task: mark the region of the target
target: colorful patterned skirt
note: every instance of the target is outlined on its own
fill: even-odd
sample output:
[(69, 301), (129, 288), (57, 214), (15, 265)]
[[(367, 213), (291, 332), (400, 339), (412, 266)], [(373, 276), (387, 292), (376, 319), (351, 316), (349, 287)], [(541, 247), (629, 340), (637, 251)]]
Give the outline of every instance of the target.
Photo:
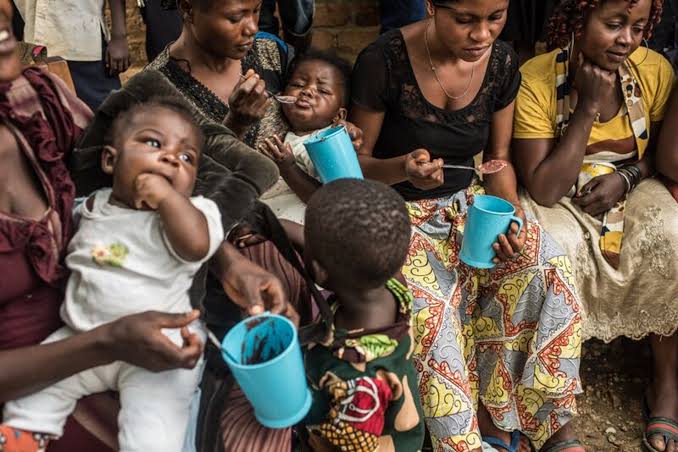
[(459, 254), (468, 204), (474, 193), (482, 193), (482, 188), (475, 186), (447, 198), (409, 202), (408, 207), (413, 226), (410, 250), (403, 272), (414, 297), (413, 327), (416, 346), (413, 357), (418, 374), (421, 399), (435, 451), (466, 451), (480, 447), (481, 441), (476, 414), (478, 400), (486, 407), (498, 428), (507, 431), (520, 430), (538, 447), (576, 414), (575, 394), (582, 392), (579, 374), (581, 346), (581, 308), (574, 286), (568, 258), (557, 244), (533, 220), (527, 223), (527, 241), (519, 258), (490, 270), (473, 269), (459, 261)]

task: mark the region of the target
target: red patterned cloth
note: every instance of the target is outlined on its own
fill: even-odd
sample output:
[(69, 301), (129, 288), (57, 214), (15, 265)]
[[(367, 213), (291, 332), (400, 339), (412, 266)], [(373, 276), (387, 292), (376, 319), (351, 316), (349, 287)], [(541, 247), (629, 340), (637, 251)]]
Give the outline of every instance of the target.
[[(37, 344), (60, 326), (59, 309), (63, 297), (62, 288), (67, 276), (63, 260), (72, 231), (71, 214), (75, 189), (65, 165), (70, 152), (92, 116), (90, 109), (72, 94), (61, 80), (36, 68), (27, 68), (19, 78), (10, 83), (0, 84), (0, 119), (15, 137), (18, 148), (26, 157), (40, 184), (49, 208), (38, 222), (0, 211), (0, 316), (0, 351)], [(102, 452), (111, 450), (70, 417), (64, 435), (60, 440), (50, 444), (49, 451), (97, 450)], [(32, 436), (25, 434), (20, 437), (30, 447), (41, 443), (31, 443)]]
[(0, 211), (0, 272), (3, 276), (0, 290), (0, 349), (8, 349), (37, 343), (60, 326), (58, 311), (62, 298), (61, 290), (67, 274), (63, 261), (67, 244), (72, 232), (71, 214), (75, 190), (66, 166), (66, 159), (91, 116), (90, 110), (68, 90), (61, 80), (36, 68), (27, 68), (19, 78), (10, 83), (0, 84), (0, 118), (14, 136), (19, 149), (25, 156), (36, 175), (46, 198), (48, 209), (40, 220), (35, 221)]

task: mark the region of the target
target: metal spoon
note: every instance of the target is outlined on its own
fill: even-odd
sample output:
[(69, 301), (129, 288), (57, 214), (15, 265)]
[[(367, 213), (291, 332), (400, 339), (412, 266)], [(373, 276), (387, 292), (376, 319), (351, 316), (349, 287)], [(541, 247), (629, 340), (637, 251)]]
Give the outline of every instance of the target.
[(491, 160), (481, 164), (477, 167), (466, 166), (462, 165), (458, 165), (444, 164), (441, 168), (451, 169), (473, 170), (479, 174), (492, 174), (498, 172), (502, 170), (508, 165), (506, 161), (500, 160)]
[(223, 353), (225, 353), (234, 363), (239, 363), (239, 360), (235, 359), (235, 358), (227, 349), (222, 347), (222, 345), (214, 333), (203, 323), (203, 325), (206, 331), (208, 338), (213, 345)]
[[(277, 101), (284, 104), (291, 104), (296, 102), (298, 98), (294, 96), (280, 95), (272, 93), (270, 90), (266, 90), (267, 94), (268, 92), (269, 97), (271, 97)], [(245, 75), (240, 75), (241, 80), (245, 80), (247, 79), (243, 76)]]

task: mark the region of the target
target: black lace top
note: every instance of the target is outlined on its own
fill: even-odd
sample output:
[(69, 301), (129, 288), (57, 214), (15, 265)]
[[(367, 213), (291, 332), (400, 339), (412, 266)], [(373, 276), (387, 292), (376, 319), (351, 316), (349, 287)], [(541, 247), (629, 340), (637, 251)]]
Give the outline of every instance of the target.
[[(426, 148), (434, 158), (443, 158), (447, 164), (472, 165), (474, 156), (486, 148), (489, 140), (490, 126), (493, 113), (509, 105), (516, 97), (520, 84), (520, 74), (517, 56), (507, 44), (497, 41), (494, 45), (483, 83), (476, 97), (467, 107), (454, 111), (441, 109), (428, 102), (419, 87), (412, 69), (404, 40), (400, 30), (394, 30), (385, 34), (360, 53), (354, 68), (352, 82), (352, 102), (369, 110), (385, 112), (384, 122), (373, 153), (375, 158), (389, 158), (404, 155), (418, 148)], [(473, 177), (473, 172), (445, 169), (445, 183), (436, 189), (423, 191), (416, 188), (408, 182), (400, 183), (393, 187), (407, 200), (429, 199), (448, 196), (469, 186)]]
[[(185, 63), (170, 56), (168, 45), (147, 68), (160, 71), (183, 95), (196, 108), (208, 119), (219, 124), (223, 123), (229, 111), (229, 107), (219, 97), (203, 84), (192, 76)], [(279, 93), (284, 88), (287, 69), (292, 56), (291, 49), (279, 40), (273, 39), (262, 33), (257, 35), (253, 46), (241, 61), (243, 74), (251, 68), (265, 80), (267, 89), (274, 93)], [(255, 149), (263, 140), (275, 134), (285, 135), (289, 127), (284, 119), (280, 106), (277, 102), (271, 102), (269, 109), (263, 119), (251, 127), (244, 137), (244, 142)]]

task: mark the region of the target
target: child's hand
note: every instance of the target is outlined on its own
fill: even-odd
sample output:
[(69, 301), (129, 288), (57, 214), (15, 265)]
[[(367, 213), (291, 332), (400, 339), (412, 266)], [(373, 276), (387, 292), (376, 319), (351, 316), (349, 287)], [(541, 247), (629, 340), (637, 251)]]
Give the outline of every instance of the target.
[(165, 177), (151, 173), (142, 173), (135, 179), (135, 189), (134, 206), (138, 209), (142, 209), (146, 208), (156, 210), (165, 199), (172, 194), (176, 193), (173, 187)]
[(277, 135), (274, 135), (273, 137), (265, 139), (265, 144), (260, 145), (260, 150), (271, 158), (278, 166), (280, 170), (288, 169), (294, 165), (295, 161), (291, 146), (289, 143), (283, 143)]

